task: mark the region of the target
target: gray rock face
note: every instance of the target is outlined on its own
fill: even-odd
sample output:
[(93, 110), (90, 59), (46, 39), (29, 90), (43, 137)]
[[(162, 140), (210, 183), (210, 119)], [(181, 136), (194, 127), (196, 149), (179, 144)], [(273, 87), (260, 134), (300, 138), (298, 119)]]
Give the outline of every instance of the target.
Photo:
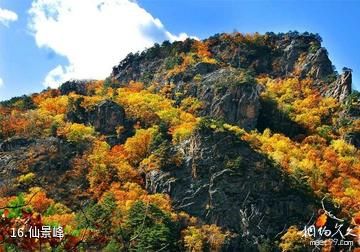
[(170, 194), (175, 209), (185, 211), (192, 215), (200, 218), (207, 223), (214, 223), (226, 228), (239, 235), (238, 239), (231, 245), (231, 251), (239, 251), (246, 249), (256, 248), (256, 243), (261, 241), (263, 237), (273, 237), (287, 227), (294, 224), (303, 225), (310, 219), (315, 207), (314, 199), (311, 195), (307, 195), (299, 186), (284, 175), (281, 171), (274, 167), (268, 159), (253, 150), (245, 143), (233, 136), (226, 133), (215, 133), (208, 131), (201, 131), (196, 134), (185, 144), (179, 148), (183, 153), (185, 161), (182, 167), (169, 167), (160, 171), (152, 171), (146, 175), (146, 187), (151, 192), (161, 192)]
[[(21, 188), (24, 192), (30, 187), (39, 186), (45, 189), (50, 197), (58, 201), (61, 201), (71, 208), (80, 202), (78, 197), (72, 194), (73, 190), (85, 191), (87, 185), (85, 173), (81, 178), (65, 173), (71, 166), (72, 159), (78, 155), (81, 155), (83, 150), (77, 146), (73, 145), (58, 138), (52, 137), (47, 138), (30, 140), (18, 139), (9, 140), (2, 145), (7, 147), (0, 150), (0, 191), (3, 196), (12, 195), (16, 195)], [(26, 172), (32, 172), (36, 174), (34, 181), (30, 184), (15, 186), (18, 184), (17, 177), (24, 174), (24, 167), (26, 167)]]
[(350, 132), (352, 133), (347, 133), (344, 137), (345, 141), (346, 141), (350, 144), (354, 145), (355, 147), (359, 149), (360, 147), (360, 132)]
[[(178, 85), (182, 83), (183, 82), (188, 82), (192, 80), (196, 76), (203, 76), (216, 70), (219, 69), (219, 65), (210, 63), (202, 62), (198, 62), (200, 63), (197, 63), (193, 66), (183, 72), (180, 73), (170, 78), (170, 81)], [(159, 77), (155, 80), (158, 82), (162, 82), (164, 81), (163, 76), (157, 76)]]
[(93, 125), (95, 129), (103, 134), (114, 134), (117, 126), (124, 125), (125, 121), (125, 110), (121, 106), (114, 102), (109, 100), (105, 100), (96, 106), (93, 111), (90, 111), (89, 116), (89, 122)]
[(335, 98), (341, 102), (342, 102), (351, 94), (352, 90), (352, 74), (350, 69), (345, 69), (345, 70), (338, 78), (335, 82), (330, 85), (328, 89), (325, 93), (326, 96), (329, 96)]
[(251, 80), (247, 80), (243, 72), (232, 68), (227, 68), (218, 70), (205, 76), (198, 89), (197, 90), (196, 97), (205, 103), (205, 107), (202, 113), (209, 116), (219, 119), (223, 119), (229, 123), (238, 125), (246, 129), (253, 129), (256, 127), (260, 106), (260, 100), (259, 96), (260, 90), (260, 86)]
[[(326, 49), (321, 47), (321, 38), (315, 34), (290, 32), (282, 34), (267, 33), (261, 38), (262, 42), (256, 42), (248, 43), (245, 39), (237, 38), (238, 34), (227, 35), (234, 39), (225, 39), (221, 33), (205, 40), (209, 43), (209, 50), (220, 65), (252, 70), (257, 74), (268, 74), (275, 77), (282, 77), (294, 75), (295, 67), (300, 67), (300, 75), (303, 77), (311, 77), (319, 80), (329, 75), (334, 73), (331, 62), (328, 56)], [(116, 79), (121, 83), (127, 83), (131, 80), (137, 80), (144, 81), (148, 83), (153, 80), (157, 82), (166, 81), (166, 62), (175, 61), (175, 57), (182, 53), (186, 53), (190, 51), (194, 41), (189, 39), (182, 42), (178, 42), (154, 47), (140, 54), (131, 54), (117, 66), (113, 68), (112, 77)], [(189, 77), (189, 73), (204, 75), (217, 69), (215, 64), (201, 63), (197, 65), (189, 67), (196, 71), (191, 70), (187, 73), (183, 73), (185, 78), (178, 76), (171, 80), (175, 82), (184, 81)], [(300, 66), (298, 65), (300, 58), (302, 62)]]
[(0, 151), (4, 152), (5, 151), (11, 151), (20, 148), (25, 148), (34, 141), (30, 140), (32, 139), (21, 138), (17, 137), (13, 137), (2, 142), (0, 142)]
[[(203, 102), (204, 106), (200, 113), (201, 116), (209, 116), (214, 118), (223, 120), (231, 124), (237, 125), (248, 130), (254, 129), (256, 126), (260, 108), (260, 96), (261, 86), (257, 84), (250, 74), (246, 71), (230, 67), (223, 68), (216, 70), (216, 66), (213, 64), (201, 64), (197, 64), (198, 68), (203, 68), (204, 72), (210, 71), (210, 73), (206, 74), (198, 81), (192, 80), (189, 82), (180, 81), (176, 83), (174, 93), (178, 92), (183, 94), (186, 97), (192, 96)], [(189, 74), (193, 76), (197, 74), (191, 70)]]
[(297, 60), (300, 55), (301, 51), (301, 45), (302, 45), (301, 41), (297, 40), (292, 40), (290, 44), (284, 49), (284, 52), (282, 60), (284, 63), (282, 64), (284, 73), (288, 74), (292, 72), (294, 68), (295, 64)]
[(309, 77), (320, 80), (333, 73), (332, 63), (331, 62), (328, 57), (328, 54), (325, 48), (319, 48), (314, 54), (312, 53), (308, 54), (301, 68), (300, 72), (300, 76), (303, 77)]
[(177, 41), (171, 44), (165, 41), (161, 46), (161, 47), (157, 44), (150, 48), (140, 53), (133, 54), (131, 53), (123, 60), (119, 64), (118, 66), (113, 67), (113, 70), (111, 76), (116, 79), (122, 84), (127, 84), (131, 80), (144, 81), (142, 82), (148, 83), (152, 80), (161, 78), (156, 76), (160, 69), (163, 66), (165, 59), (177, 53), (179, 54), (183, 52), (186, 53), (190, 51), (192, 44), (194, 40), (188, 39), (184, 41)]
[(198, 74), (203, 75), (207, 74), (216, 70), (219, 67), (215, 64), (208, 63), (202, 62), (198, 62), (200, 63), (195, 64), (193, 70), (194, 74)]
[(62, 84), (59, 88), (61, 95), (67, 95), (72, 92), (73, 92), (80, 95), (86, 95), (86, 82), (89, 82), (85, 80), (71, 80)]
[(85, 108), (82, 107), (81, 104), (82, 103), (84, 99), (81, 97), (75, 100), (71, 98), (69, 100), (68, 107), (68, 111), (66, 115), (66, 119), (74, 123), (84, 123), (84, 124), (88, 123), (88, 113)]
[[(190, 65), (183, 71), (173, 76), (168, 76), (168, 71), (181, 62), (180, 54), (190, 52), (193, 48), (194, 40), (188, 40), (154, 47), (140, 54), (131, 54), (117, 66), (113, 70), (112, 77), (125, 84), (132, 80), (143, 81), (147, 84), (153, 81), (159, 84), (157, 91), (170, 83), (174, 84), (173, 98), (177, 99), (175, 93), (182, 94), (182, 98), (193, 96), (204, 102), (205, 107), (201, 113), (202, 116), (210, 116), (217, 119), (221, 119), (249, 130), (256, 127), (260, 110), (261, 110), (259, 95), (260, 87), (253, 81), (243, 81), (240, 77), (245, 69), (249, 70), (248, 74), (253, 77), (263, 73), (274, 78), (285, 78), (290, 76), (309, 77), (314, 79), (314, 87), (323, 93), (329, 89), (330, 77), (335, 75), (332, 65), (325, 48), (321, 47), (321, 38), (315, 34), (291, 32), (283, 34), (266, 33), (257, 41), (248, 41), (236, 33), (229, 35), (216, 35), (205, 40), (212, 57), (216, 60), (216, 64), (201, 62)], [(349, 78), (338, 79), (338, 88), (331, 88), (341, 101), (349, 91), (347, 83)]]

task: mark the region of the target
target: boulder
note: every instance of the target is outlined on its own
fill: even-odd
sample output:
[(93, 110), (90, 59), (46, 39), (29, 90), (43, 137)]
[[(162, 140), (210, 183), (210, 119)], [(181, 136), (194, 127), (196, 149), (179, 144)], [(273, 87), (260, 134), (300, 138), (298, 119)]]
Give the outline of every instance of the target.
[(95, 130), (103, 134), (115, 134), (116, 130), (116, 127), (124, 125), (125, 121), (125, 111), (123, 107), (114, 102), (109, 100), (105, 100), (95, 106), (93, 110), (89, 112), (89, 119), (90, 123), (94, 126)]
[(245, 72), (232, 68), (224, 68), (216, 71), (205, 76), (198, 89), (196, 96), (199, 100), (203, 101), (205, 105), (202, 114), (213, 117), (218, 119), (222, 119), (231, 124), (237, 125), (248, 130), (256, 128), (260, 105), (259, 95), (261, 88), (253, 79), (247, 77)]
[(69, 97), (68, 110), (66, 115), (66, 119), (71, 122), (76, 123), (81, 123), (85, 124), (88, 123), (88, 117), (89, 117), (88, 113), (85, 108), (81, 106), (81, 105), (85, 98), (81, 97), (76, 99), (70, 98)]
[(67, 95), (72, 92), (73, 92), (80, 95), (86, 95), (87, 92), (86, 87), (86, 83), (89, 81), (83, 80), (71, 80), (62, 84), (59, 88), (61, 95)]

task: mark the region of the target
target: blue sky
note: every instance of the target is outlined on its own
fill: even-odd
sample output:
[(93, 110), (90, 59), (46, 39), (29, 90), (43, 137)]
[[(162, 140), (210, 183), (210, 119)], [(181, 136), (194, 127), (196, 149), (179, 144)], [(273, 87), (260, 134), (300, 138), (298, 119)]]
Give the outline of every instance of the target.
[(187, 36), (205, 38), (216, 33), (237, 31), (242, 32), (286, 32), (290, 30), (306, 31), (318, 33), (322, 36), (324, 46), (328, 49), (330, 58), (340, 72), (343, 65), (353, 69), (354, 88), (360, 90), (360, 31), (359, 27), (360, 1), (333, 0), (329, 1), (282, 1), (196, 0), (139, 0), (135, 3), (122, 0), (0, 0), (0, 100), (8, 99), (12, 97), (41, 91), (46, 86), (55, 86), (68, 78), (102, 78), (110, 74), (112, 66), (119, 62), (128, 52), (140, 50), (165, 39), (173, 40)]

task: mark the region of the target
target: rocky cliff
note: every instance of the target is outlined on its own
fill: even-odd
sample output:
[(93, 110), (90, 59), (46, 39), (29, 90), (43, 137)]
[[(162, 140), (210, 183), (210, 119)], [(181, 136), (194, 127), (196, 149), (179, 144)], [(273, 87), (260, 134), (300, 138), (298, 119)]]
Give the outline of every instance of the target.
[(317, 207), (316, 198), (310, 191), (285, 174), (266, 157), (256, 152), (245, 142), (241, 141), (236, 136), (223, 133), (215, 133), (208, 129), (204, 129), (197, 132), (187, 141), (177, 147), (184, 156), (184, 163), (181, 167), (171, 166), (164, 167), (160, 170), (152, 171), (146, 174), (146, 188), (153, 193), (165, 193), (170, 195), (175, 209), (186, 212), (199, 217), (208, 223), (214, 223), (230, 230), (236, 235), (226, 250), (233, 251), (245, 250), (249, 251), (258, 249), (258, 244), (262, 244), (267, 239), (272, 239), (291, 225), (305, 225), (304, 221), (311, 219), (314, 211)]
[[(259, 35), (251, 40), (240, 34), (218, 34), (203, 41), (207, 44), (208, 53), (211, 54), (212, 60), (205, 62), (201, 61), (200, 57), (193, 57), (194, 64), (184, 64), (184, 59), (178, 55), (195, 53), (196, 41), (189, 39), (183, 42), (176, 42), (172, 44), (165, 42), (161, 45), (157, 45), (141, 53), (131, 54), (117, 66), (113, 68), (111, 77), (117, 80), (120, 85), (131, 80), (141, 81), (148, 85), (155, 83), (162, 87), (170, 83), (173, 85), (172, 94), (181, 93), (182, 97), (197, 97), (206, 103), (206, 108), (202, 113), (206, 115), (214, 116), (236, 124), (247, 129), (257, 128), (257, 119), (261, 111), (261, 100), (259, 96), (261, 88), (255, 84), (255, 76), (267, 75), (273, 78), (285, 78), (290, 77), (309, 78), (313, 79), (313, 88), (319, 91), (324, 96), (332, 97), (342, 102), (352, 93), (352, 77), (350, 69), (344, 68), (344, 74), (338, 75), (328, 56), (327, 50), (320, 45), (322, 41), (319, 35), (304, 33), (291, 32), (282, 34), (267, 33), (263, 36)], [(169, 75), (169, 69), (175, 68), (180, 65), (184, 68), (181, 72)], [(238, 104), (246, 102), (240, 110)], [(246, 84), (242, 87), (238, 86), (239, 83)]]

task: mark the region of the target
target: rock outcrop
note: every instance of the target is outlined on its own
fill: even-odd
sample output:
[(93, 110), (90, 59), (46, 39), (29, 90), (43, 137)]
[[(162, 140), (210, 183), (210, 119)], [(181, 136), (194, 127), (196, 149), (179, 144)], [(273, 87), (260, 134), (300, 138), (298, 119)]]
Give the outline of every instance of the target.
[(331, 84), (330, 85), (328, 89), (325, 93), (326, 96), (329, 96), (335, 98), (340, 102), (344, 102), (347, 97), (351, 94), (352, 90), (352, 70), (347, 68), (343, 68), (344, 72), (338, 77), (336, 81)]
[(94, 126), (95, 130), (101, 133), (106, 135), (110, 135), (115, 134), (116, 128), (120, 126), (124, 126), (126, 121), (124, 108), (118, 104), (110, 100), (106, 100), (101, 102), (88, 111), (81, 106), (82, 98), (80, 98), (74, 101), (71, 101), (68, 112), (66, 116), (67, 120), (77, 123), (89, 124)]
[(153, 193), (160, 192), (170, 194), (175, 209), (185, 211), (199, 218), (208, 223), (215, 223), (240, 235), (227, 251), (241, 251), (245, 249), (256, 249), (256, 245), (266, 238), (273, 238), (284, 229), (293, 224), (304, 225), (311, 217), (316, 207), (314, 198), (277, 168), (268, 159), (251, 149), (248, 145), (229, 133), (217, 133), (207, 130), (201, 130), (196, 134), (185, 144), (179, 147), (183, 154), (185, 162), (182, 167), (166, 166), (160, 171), (152, 171), (146, 175), (146, 188)]
[(196, 91), (196, 97), (204, 103), (204, 107), (202, 114), (206, 116), (210, 116), (214, 118), (221, 119), (229, 123), (234, 124), (249, 130), (256, 128), (260, 105), (260, 100), (259, 96), (261, 88), (253, 79), (249, 78), (247, 79), (246, 73), (233, 68), (227, 68), (225, 69), (221, 69), (204, 76)]
[(19, 148), (26, 148), (29, 144), (33, 142), (31, 139), (24, 138), (18, 137), (14, 137), (1, 142), (0, 143), (0, 152), (10, 151), (15, 150)]
[(360, 147), (360, 132), (350, 132), (346, 134), (345, 134), (344, 138), (346, 142), (347, 141), (350, 144), (354, 145), (355, 147), (359, 149)]
[(209, 51), (216, 60), (218, 65), (208, 63), (192, 66), (179, 76), (168, 79), (165, 72), (174, 66), (182, 63), (181, 54), (190, 52), (193, 48), (195, 40), (188, 39), (183, 42), (176, 42), (172, 44), (164, 42), (161, 46), (157, 45), (141, 53), (131, 54), (127, 57), (117, 66), (113, 68), (112, 77), (125, 84), (131, 80), (139, 80), (148, 83), (153, 81), (161, 83), (172, 81), (176, 83), (180, 81), (187, 81), (197, 74), (204, 75), (217, 69), (219, 65), (251, 70), (257, 75), (262, 74), (268, 74), (274, 77), (279, 77), (292, 76), (298, 71), (298, 75), (302, 77), (310, 77), (320, 81), (335, 73), (327, 52), (325, 48), (321, 47), (321, 38), (317, 34), (291, 32), (282, 34), (268, 33), (258, 36), (258, 41), (250, 41), (243, 37), (240, 33), (228, 34), (218, 34), (205, 40), (208, 46)]
[(116, 127), (125, 125), (125, 110), (121, 106), (114, 102), (109, 100), (107, 100), (102, 102), (95, 106), (93, 110), (89, 112), (89, 119), (90, 123), (94, 126), (95, 130), (103, 134), (115, 134), (116, 130)]
[(73, 100), (75, 99), (71, 98), (69, 100), (68, 106), (68, 110), (66, 115), (66, 119), (71, 122), (76, 123), (81, 123), (85, 124), (89, 123), (88, 120), (89, 114), (84, 107), (81, 106), (81, 104), (84, 100), (81, 96), (80, 98)]
[(322, 47), (321, 47), (314, 53), (309, 53), (306, 57), (304, 61), (301, 66), (300, 72), (300, 76), (305, 78), (306, 77), (310, 77), (316, 80), (321, 80), (332, 74), (334, 70), (333, 69), (332, 64), (328, 57), (328, 53), (326, 49)]
[[(125, 85), (131, 80), (141, 81), (148, 85), (153, 82), (160, 85), (159, 90), (170, 83), (176, 87), (172, 90), (174, 99), (177, 94), (182, 94), (182, 98), (193, 96), (204, 102), (205, 107), (201, 115), (221, 119), (249, 130), (256, 128), (261, 108), (259, 97), (260, 87), (256, 85), (255, 76), (267, 75), (273, 78), (284, 78), (289, 77), (310, 78), (314, 79), (314, 88), (318, 89), (322, 94), (335, 97), (341, 101), (351, 92), (351, 74), (341, 75), (333, 85), (329, 80), (337, 76), (334, 70), (326, 49), (321, 46), (321, 37), (316, 34), (290, 32), (282, 34), (267, 33), (259, 36), (252, 41), (237, 33), (231, 34), (218, 34), (203, 41), (215, 62), (198, 62), (190, 64), (181, 71), (172, 76), (168, 74), (169, 70), (182, 64), (183, 59), (180, 55), (189, 53), (196, 48), (196, 41), (189, 39), (171, 44), (164, 42), (161, 46), (157, 45), (141, 53), (131, 54), (117, 66), (113, 68), (112, 78)], [(295, 125), (295, 131), (291, 135), (303, 133), (301, 129)], [(239, 78), (244, 75), (244, 68), (249, 78), (245, 81)], [(288, 123), (283, 123), (287, 128)]]
[(86, 90), (86, 83), (90, 81), (86, 80), (71, 80), (62, 84), (59, 88), (61, 95), (67, 95), (72, 92), (73, 92), (80, 95), (86, 95), (87, 91)]
[[(25, 190), (31, 187), (38, 186), (46, 190), (49, 196), (57, 200), (61, 200), (65, 204), (71, 208), (76, 207), (80, 196), (87, 186), (86, 176), (83, 174), (78, 177), (73, 174), (67, 174), (67, 170), (70, 170), (72, 160), (78, 155), (82, 154), (83, 149), (78, 146), (54, 137), (47, 137), (49, 138), (37, 139), (30, 141), (22, 139), (15, 139), (9, 140), (2, 144), (2, 150), (0, 150), (0, 191), (3, 196), (16, 194), (16, 190), (22, 189)], [(24, 185), (18, 184), (17, 177), (24, 172), (24, 168), (28, 172), (32, 172), (37, 175), (34, 180), (29, 184)], [(71, 193), (77, 191), (77, 194)]]

